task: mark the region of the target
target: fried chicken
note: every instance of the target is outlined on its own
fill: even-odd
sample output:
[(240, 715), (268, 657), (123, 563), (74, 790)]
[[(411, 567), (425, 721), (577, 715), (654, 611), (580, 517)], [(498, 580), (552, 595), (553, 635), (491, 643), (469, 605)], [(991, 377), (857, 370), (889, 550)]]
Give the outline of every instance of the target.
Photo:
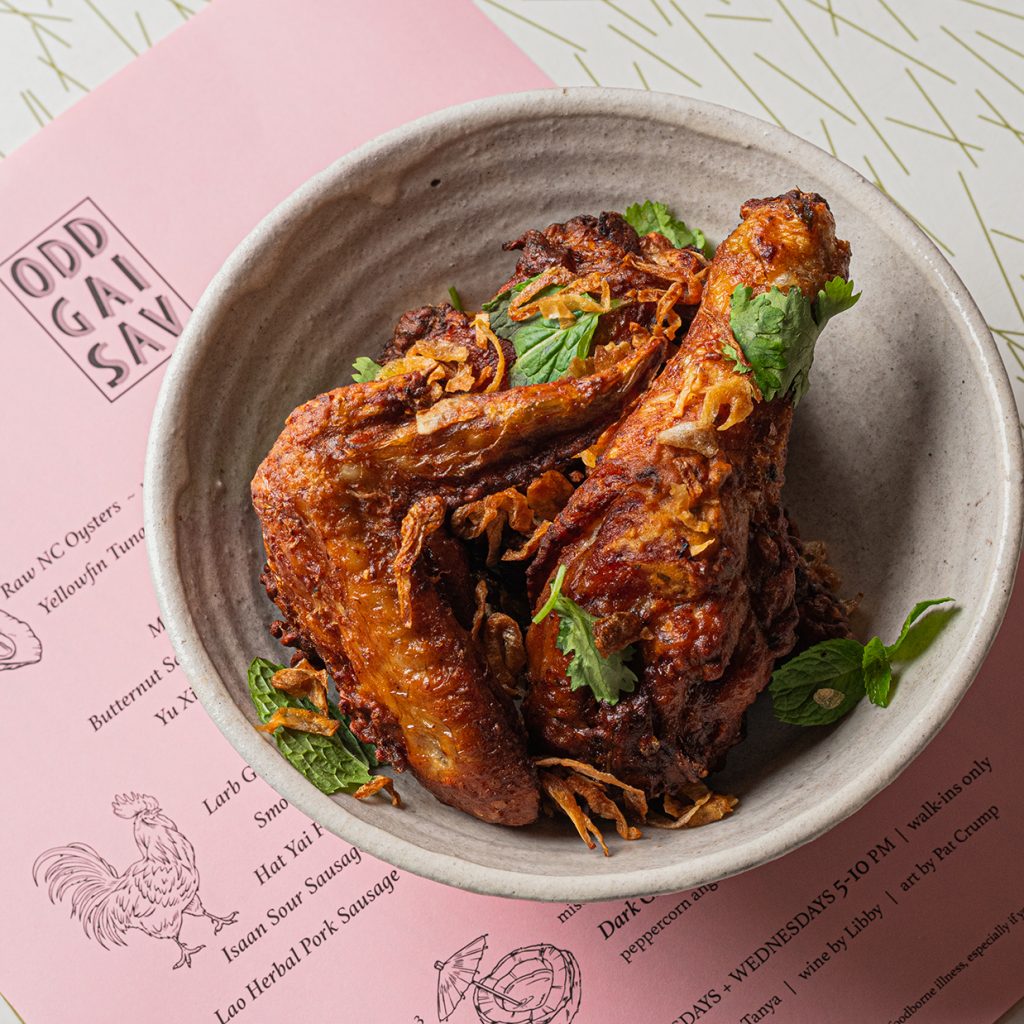
[[(253, 502), (262, 525), (267, 558), (268, 592), (286, 617), (282, 635), (319, 655), (337, 684), (341, 703), (361, 739), (376, 744), (379, 757), (400, 770), (408, 767), (436, 798), (486, 821), (518, 826), (533, 821), (538, 813), (539, 793), (519, 714), (489, 666), (485, 646), (470, 633), (465, 552), (444, 526), (448, 511), (503, 488), (527, 485), (542, 472), (564, 464), (593, 441), (638, 396), (663, 358), (663, 339), (648, 334), (622, 361), (590, 376), (489, 393), (437, 398), (431, 371), (416, 369), (373, 382), (349, 385), (320, 396), (295, 410), (252, 482)], [(443, 316), (439, 324), (445, 330), (453, 318)]]
[[(380, 379), (336, 389), (296, 409), (252, 482), (253, 501), (265, 535), (267, 592), (283, 613), (273, 634), (331, 672), (354, 731), (399, 772), (408, 768), (436, 798), (488, 822), (522, 826), (537, 818), (540, 792), (530, 754), (540, 750), (583, 760), (652, 795), (675, 795), (708, 773), (739, 738), (744, 712), (768, 680), (774, 661), (792, 650), (800, 620), (800, 637), (844, 635), (846, 610), (831, 594), (828, 568), (810, 544), (806, 553), (784, 514), (780, 495), (792, 407), (789, 399), (766, 400), (721, 352), (731, 343), (730, 298), (737, 283), (759, 292), (796, 285), (811, 298), (828, 278), (846, 273), (849, 247), (836, 239), (828, 205), (818, 196), (794, 192), (775, 199), (750, 201), (711, 266), (696, 249), (677, 249), (658, 233), (640, 237), (619, 213), (576, 217), (505, 244), (521, 253), (515, 271), (498, 294), (526, 283), (508, 302), (508, 322), (542, 315), (571, 325), (573, 312), (602, 304), (590, 356), (572, 360), (568, 375), (554, 382), (513, 388), (514, 344), (492, 332), (486, 319), (442, 304), (405, 313), (381, 356)], [(595, 616), (594, 636), (604, 656), (636, 644), (639, 682), (613, 707), (569, 686), (554, 615), (528, 631), (525, 655), (519, 626), (526, 622), (521, 566), (530, 560), (529, 597), (539, 605), (558, 566), (568, 567), (563, 592)], [(675, 335), (690, 322), (703, 293), (705, 298), (680, 349), (646, 392)], [(521, 714), (515, 703), (527, 657), (529, 689)]]
[[(605, 657), (634, 643), (638, 651), (636, 688), (613, 705), (597, 701), (589, 689), (570, 690), (566, 655), (557, 647), (558, 620), (553, 614), (530, 628), (527, 638), (530, 680), (524, 711), (531, 737), (543, 750), (587, 762), (654, 796), (679, 792), (708, 774), (740, 737), (745, 711), (768, 682), (775, 660), (793, 649), (798, 618), (796, 579), (798, 560), (780, 498), (793, 403), (785, 397), (765, 402), (749, 374), (739, 373), (721, 349), (736, 344), (730, 325), (730, 300), (737, 285), (751, 286), (754, 294), (796, 286), (811, 300), (831, 277), (847, 275), (850, 247), (835, 237), (833, 217), (822, 197), (794, 191), (776, 198), (750, 201), (741, 209), (742, 223), (721, 245), (711, 265), (702, 304), (683, 344), (636, 408), (617, 429), (597, 466), (546, 531), (528, 577), (535, 606), (544, 600), (557, 567), (567, 566), (562, 592), (594, 616), (597, 645)], [(524, 235), (528, 249), (537, 240)]]

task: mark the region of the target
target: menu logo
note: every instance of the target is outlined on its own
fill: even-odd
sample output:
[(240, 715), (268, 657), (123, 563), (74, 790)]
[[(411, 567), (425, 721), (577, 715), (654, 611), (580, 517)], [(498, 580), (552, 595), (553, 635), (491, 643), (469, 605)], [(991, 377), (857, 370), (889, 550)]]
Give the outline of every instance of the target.
[(116, 400), (170, 357), (191, 308), (91, 199), (86, 198), (0, 265), (0, 278), (11, 293), (109, 401)]

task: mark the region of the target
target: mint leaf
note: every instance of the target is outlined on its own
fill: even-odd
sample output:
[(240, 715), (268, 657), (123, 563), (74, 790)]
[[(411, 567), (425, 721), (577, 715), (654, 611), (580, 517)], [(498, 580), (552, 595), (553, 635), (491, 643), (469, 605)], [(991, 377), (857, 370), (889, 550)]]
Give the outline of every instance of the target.
[(883, 707), (888, 706), (890, 688), (892, 680), (892, 670), (886, 650), (880, 639), (876, 635), (864, 647), (862, 659), (862, 669), (865, 691), (871, 703)]
[(707, 252), (708, 246), (704, 235), (699, 229), (691, 229), (683, 222), (675, 218), (665, 204), (648, 200), (641, 204), (633, 204), (625, 209), (624, 216), (627, 222), (642, 236), (653, 232), (663, 235), (677, 248), (691, 247)]
[[(500, 338), (511, 341), (516, 333), (526, 324), (537, 318), (536, 316), (525, 321), (514, 321), (509, 318), (508, 309), (513, 297), (524, 290), (527, 286), (537, 280), (539, 273), (500, 293), (482, 306), (482, 311), (489, 313), (489, 325), (494, 334)], [(537, 296), (546, 296), (560, 291), (560, 286), (552, 285), (541, 290)]]
[(947, 598), (922, 601), (915, 605), (907, 617), (896, 641), (890, 646), (885, 649), (889, 659), (895, 660), (899, 659), (899, 652), (914, 622), (929, 608), (933, 606), (950, 602), (955, 599)]
[[(853, 283), (836, 276), (819, 291), (814, 306), (795, 285), (784, 293), (777, 286), (755, 297), (750, 287), (737, 285), (731, 298), (730, 326), (766, 402), (791, 393), (795, 406), (807, 391), (815, 344), (828, 320), (854, 305), (861, 295), (853, 295)], [(723, 346), (723, 353), (738, 363), (738, 353), (730, 346)]]
[(358, 383), (376, 380), (383, 367), (368, 357), (358, 357), (353, 364), (353, 368), (356, 372), (353, 375), (353, 380)]
[(770, 688), (775, 716), (784, 722), (799, 725), (820, 725), (832, 723), (847, 713), (864, 695), (862, 667), (863, 646), (853, 639), (833, 639), (815, 645), (789, 661), (773, 673)]
[(625, 662), (633, 655), (633, 647), (629, 646), (607, 657), (603, 656), (598, 649), (593, 634), (594, 617), (569, 598), (560, 593), (567, 567), (561, 565), (552, 583), (549, 598), (533, 618), (533, 623), (540, 623), (552, 610), (558, 615), (559, 621), (556, 643), (559, 649), (570, 658), (567, 668), (571, 691), (588, 686), (598, 700), (614, 705), (619, 701), (621, 694), (633, 692), (637, 677)]
[[(362, 746), (348, 730), (343, 717), (332, 704), (330, 713), (343, 722), (336, 734), (330, 737), (303, 732), (283, 727), (275, 730), (274, 739), (278, 748), (288, 761), (318, 788), (327, 794), (353, 789), (370, 781), (369, 764), (365, 756), (355, 752)], [(266, 723), (277, 709), (283, 707), (297, 707), (316, 710), (308, 700), (294, 698), (275, 689), (271, 682), (273, 675), (283, 667), (258, 657), (250, 665), (248, 671), (248, 688), (261, 722)], [(355, 745), (355, 750), (349, 745), (348, 739)], [(343, 733), (348, 733), (346, 739), (342, 740)]]
[[(517, 356), (511, 375), (511, 384), (517, 386), (555, 381), (565, 374), (572, 359), (576, 356), (584, 359), (588, 356), (600, 313), (574, 313), (576, 323), (563, 329), (559, 320), (542, 317), (539, 313), (521, 321), (512, 321), (508, 314), (509, 305), (516, 296), (541, 275), (536, 275), (507, 289), (482, 306), (482, 310), (488, 314), (490, 328), (496, 336), (512, 342)], [(550, 296), (562, 290), (562, 285), (549, 285), (539, 291), (534, 298)]]
[(845, 715), (866, 694), (872, 703), (881, 707), (888, 707), (893, 677), (891, 661), (895, 660), (915, 621), (930, 607), (952, 601), (952, 597), (918, 602), (908, 616), (896, 642), (887, 648), (876, 635), (865, 646), (850, 638), (825, 641), (806, 650), (774, 671), (769, 688), (776, 717), (791, 724), (806, 725), (828, 724)]
[(564, 375), (574, 357), (587, 358), (600, 315), (596, 313), (575, 313), (576, 321), (572, 326), (562, 329), (557, 319), (550, 320), (542, 317), (531, 318), (515, 334), (512, 340), (517, 356), (512, 372), (512, 385), (516, 386), (554, 381)]
[(352, 754), (371, 769), (379, 767), (380, 763), (376, 756), (376, 749), (374, 745), (363, 742), (350, 730), (350, 718), (342, 713), (336, 704), (328, 699), (328, 713), (342, 724), (335, 735)]
[(453, 285), (448, 287), (448, 292), (451, 306), (458, 311), (464, 311), (464, 307), (460, 296), (455, 286)]

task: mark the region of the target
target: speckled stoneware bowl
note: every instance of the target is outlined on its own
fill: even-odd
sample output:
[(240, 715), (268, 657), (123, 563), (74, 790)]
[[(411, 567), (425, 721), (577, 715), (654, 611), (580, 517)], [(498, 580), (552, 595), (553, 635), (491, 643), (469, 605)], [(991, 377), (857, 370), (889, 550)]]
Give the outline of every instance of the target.
[[(275, 209), (238, 248), (205, 291), (169, 368), (155, 413), (146, 466), (146, 532), (158, 597), (175, 650), (208, 712), (232, 744), (274, 789), (333, 832), (388, 862), (451, 885), (506, 896), (579, 902), (674, 890), (722, 878), (776, 858), (839, 823), (892, 781), (940, 728), (971, 684), (1003, 616), (1019, 551), (1022, 481), (1019, 430), (1003, 366), (975, 303), (933, 244), (877, 188), (826, 153), (757, 119), (693, 100), (642, 92), (580, 89), (507, 96), (447, 110), (390, 133), (339, 160)], [(834, 729), (792, 729), (776, 724), (762, 696), (718, 786), (741, 797), (737, 814), (695, 831), (648, 831), (639, 843), (613, 842), (608, 860), (584, 848), (566, 821), (513, 829), (485, 825), (438, 802), (406, 775), (399, 781), (405, 809), (323, 795), (296, 772), (260, 732), (245, 687), (246, 664), (256, 655), (282, 657), (266, 630), (275, 613), (257, 579), (264, 557), (248, 484), (290, 410), (318, 393), (349, 382), (353, 358), (376, 353), (403, 310), (444, 298), (451, 283), (476, 306), (508, 275), (515, 258), (499, 248), (526, 228), (659, 198), (718, 242), (736, 225), (741, 202), (795, 188), (820, 191), (831, 203), (840, 234), (853, 244), (852, 275), (864, 295), (857, 308), (832, 322), (819, 343), (809, 395), (797, 410), (786, 499), (805, 537), (826, 539), (849, 594), (864, 593), (857, 631), (893, 639), (905, 614), (918, 599), (955, 595), (961, 608), (927, 652), (907, 669), (889, 710), (863, 704)]]

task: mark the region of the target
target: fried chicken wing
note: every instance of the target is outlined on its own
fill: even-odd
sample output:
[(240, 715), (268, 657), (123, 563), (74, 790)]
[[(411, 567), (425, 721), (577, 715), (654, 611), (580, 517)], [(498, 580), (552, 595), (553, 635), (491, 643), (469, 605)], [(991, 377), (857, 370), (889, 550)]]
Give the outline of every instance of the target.
[(681, 347), (635, 409), (616, 430), (595, 468), (545, 533), (528, 578), (535, 606), (543, 602), (557, 567), (567, 566), (562, 592), (597, 618), (593, 633), (603, 655), (637, 644), (637, 686), (614, 706), (597, 701), (589, 689), (571, 690), (566, 657), (557, 645), (558, 617), (552, 614), (530, 629), (527, 638), (530, 680), (524, 711), (531, 737), (545, 750), (592, 764), (653, 795), (677, 793), (708, 774), (740, 736), (745, 711), (769, 680), (774, 660), (792, 650), (797, 623), (796, 556), (780, 497), (793, 404), (787, 397), (765, 402), (755, 383), (722, 354), (723, 345), (736, 346), (730, 327), (730, 299), (737, 285), (751, 286), (754, 294), (797, 286), (810, 299), (834, 276), (847, 274), (850, 247), (835, 237), (833, 217), (822, 197), (794, 191), (776, 198), (750, 201), (741, 209), (742, 223), (721, 245), (711, 265), (702, 305)]
[[(538, 786), (519, 715), (488, 663), (488, 649), (469, 631), (472, 593), (460, 543), (446, 531), (445, 514), (458, 506), (511, 486), (526, 486), (540, 473), (565, 463), (594, 440), (645, 387), (661, 359), (665, 343), (657, 334), (645, 336), (623, 361), (590, 376), (490, 393), (457, 395), (437, 401), (435, 371), (417, 370), (333, 390), (297, 408), (254, 478), (251, 491), (266, 545), (268, 592), (284, 614), (289, 641), (320, 656), (337, 683), (341, 702), (360, 738), (377, 745), (379, 756), (399, 769), (407, 768), (439, 799), (486, 821), (514, 825), (530, 823), (538, 815)], [(414, 330), (422, 336), (460, 332), (460, 319), (446, 312)]]

